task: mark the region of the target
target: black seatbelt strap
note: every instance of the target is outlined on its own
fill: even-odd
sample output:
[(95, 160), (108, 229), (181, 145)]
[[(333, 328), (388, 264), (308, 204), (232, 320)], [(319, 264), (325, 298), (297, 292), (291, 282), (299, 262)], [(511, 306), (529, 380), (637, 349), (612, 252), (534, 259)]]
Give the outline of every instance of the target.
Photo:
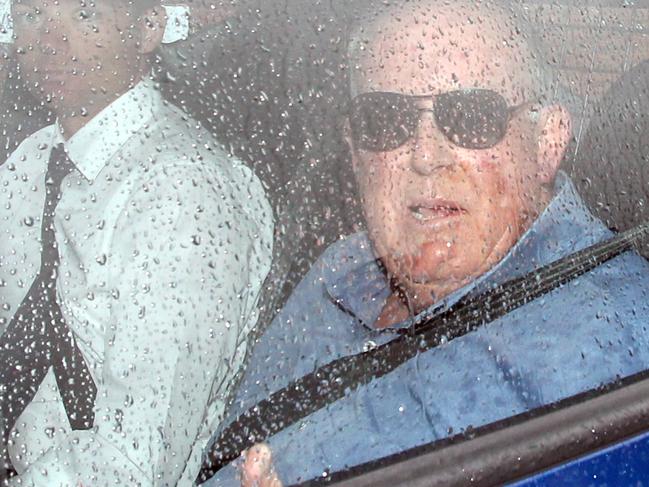
[(586, 248), (495, 287), (479, 295), (462, 299), (446, 310), (432, 316), (420, 315), (408, 333), (366, 352), (337, 359), (292, 382), (245, 412), (224, 429), (205, 457), (197, 482), (202, 484), (224, 466), (239, 457), (243, 451), (256, 443), (263, 441), (375, 379), (384, 376), (415, 356), (468, 333), (499, 318), (586, 273), (607, 261), (630, 249), (649, 233), (649, 224), (643, 224), (609, 239)]

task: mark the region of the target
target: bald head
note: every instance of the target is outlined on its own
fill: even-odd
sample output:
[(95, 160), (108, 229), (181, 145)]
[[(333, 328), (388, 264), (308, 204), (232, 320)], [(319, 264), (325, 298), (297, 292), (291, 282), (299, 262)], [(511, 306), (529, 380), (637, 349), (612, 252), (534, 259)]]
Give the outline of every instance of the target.
[(544, 96), (551, 81), (543, 62), (526, 34), (527, 30), (520, 19), (515, 6), (506, 7), (503, 3), (429, 0), (415, 0), (387, 5), (372, 1), (359, 13), (350, 37), (349, 48), (352, 96), (363, 91), (383, 91), (388, 78), (398, 79), (412, 77), (421, 78), (420, 92), (410, 94), (434, 94), (437, 88), (444, 90), (474, 87), (488, 88), (501, 92), (512, 104)]

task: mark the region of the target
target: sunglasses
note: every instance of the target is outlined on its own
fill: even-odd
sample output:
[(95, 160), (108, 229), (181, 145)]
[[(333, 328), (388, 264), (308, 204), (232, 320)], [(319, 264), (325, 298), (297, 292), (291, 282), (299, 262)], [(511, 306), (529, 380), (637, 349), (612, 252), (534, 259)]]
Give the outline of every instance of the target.
[[(352, 140), (357, 148), (375, 152), (380, 152), (393, 150), (401, 146), (416, 135), (421, 112), (433, 112), (438, 129), (455, 145), (467, 149), (484, 149), (492, 147), (503, 139), (513, 113), (524, 105), (508, 106), (507, 101), (497, 92), (485, 89), (469, 89), (448, 92), (432, 96), (411, 96), (394, 93), (382, 92), (365, 93), (357, 96), (352, 100), (349, 118)], [(432, 100), (432, 105), (423, 106), (423, 102)]]

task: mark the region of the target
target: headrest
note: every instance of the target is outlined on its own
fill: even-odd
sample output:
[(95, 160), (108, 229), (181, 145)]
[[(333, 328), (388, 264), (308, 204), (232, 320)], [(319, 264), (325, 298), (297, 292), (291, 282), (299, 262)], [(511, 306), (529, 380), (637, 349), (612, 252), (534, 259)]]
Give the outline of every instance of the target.
[(9, 44), (13, 42), (13, 25), (11, 17), (11, 0), (0, 0), (0, 44)]
[(187, 39), (189, 35), (189, 19), (190, 11), (188, 6), (184, 5), (163, 5), (167, 16), (167, 20), (162, 41), (163, 44), (168, 44)]

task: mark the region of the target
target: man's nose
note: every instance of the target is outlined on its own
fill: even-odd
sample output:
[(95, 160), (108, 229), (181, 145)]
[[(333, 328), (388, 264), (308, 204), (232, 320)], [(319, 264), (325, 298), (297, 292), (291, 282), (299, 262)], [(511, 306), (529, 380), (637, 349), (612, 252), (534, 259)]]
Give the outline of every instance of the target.
[(439, 169), (455, 165), (455, 158), (449, 141), (437, 126), (432, 111), (421, 112), (412, 152), (411, 166), (414, 171), (422, 175), (429, 175)]

